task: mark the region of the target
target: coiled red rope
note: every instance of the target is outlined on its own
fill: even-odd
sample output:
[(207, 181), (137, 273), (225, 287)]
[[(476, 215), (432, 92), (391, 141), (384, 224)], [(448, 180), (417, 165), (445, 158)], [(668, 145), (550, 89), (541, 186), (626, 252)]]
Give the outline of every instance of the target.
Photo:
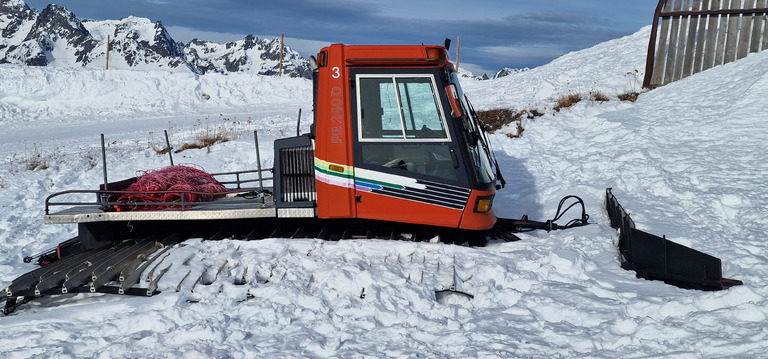
[[(225, 195), (221, 192), (226, 192), (227, 188), (219, 182), (211, 175), (203, 170), (185, 165), (175, 165), (156, 170), (142, 172), (138, 177), (138, 181), (130, 185), (125, 191), (134, 192), (147, 192), (145, 193), (126, 193), (119, 196), (116, 201), (123, 203), (169, 203), (182, 202), (182, 195), (184, 203), (209, 201)], [(115, 210), (149, 210), (171, 208), (177, 209), (181, 206), (173, 205), (149, 205), (114, 206)], [(185, 204), (185, 208), (192, 207)]]

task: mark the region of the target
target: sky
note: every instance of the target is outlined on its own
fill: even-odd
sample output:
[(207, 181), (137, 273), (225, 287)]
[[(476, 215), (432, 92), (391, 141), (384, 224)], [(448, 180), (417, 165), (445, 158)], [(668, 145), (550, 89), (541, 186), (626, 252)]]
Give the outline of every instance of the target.
[[(222, 43), (241, 39), (249, 33), (261, 38), (276, 38), (285, 35), (287, 45), (308, 57), (330, 43), (359, 44), (443, 44), (446, 37), (452, 39), (451, 58), (455, 61), (457, 46), (460, 67), (477, 75), (485, 73), (490, 76), (504, 67), (514, 68), (537, 67), (569, 52), (587, 48), (602, 42), (634, 33), (644, 26), (651, 24), (657, 0), (578, 0), (521, 1), (509, 0), (457, 0), (429, 1), (399, 0), (293, 0), (271, 1), (237, 0), (125, 0), (115, 1), (93, 0), (58, 0), (55, 4), (69, 8), (79, 19), (104, 20), (136, 16), (162, 22), (174, 39), (185, 43), (194, 38)], [(52, 0), (25, 0), (29, 6), (41, 12)]]

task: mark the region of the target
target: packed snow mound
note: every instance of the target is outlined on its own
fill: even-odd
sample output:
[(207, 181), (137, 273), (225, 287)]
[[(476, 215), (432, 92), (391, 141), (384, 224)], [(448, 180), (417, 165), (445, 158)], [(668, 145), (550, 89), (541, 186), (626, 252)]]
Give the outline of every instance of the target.
[(138, 113), (160, 116), (199, 111), (236, 110), (257, 106), (266, 103), (279, 105), (311, 102), (311, 84), (309, 80), (298, 78), (279, 79), (274, 77), (239, 73), (198, 75), (190, 73), (171, 73), (159, 70), (145, 71), (30, 67), (19, 65), (3, 65), (3, 70), (0, 74), (0, 126), (28, 126), (27, 120), (66, 121), (73, 117), (91, 119), (115, 116), (134, 116)]
[[(768, 348), (768, 296), (765, 230), (768, 226), (768, 190), (766, 98), (768, 94), (768, 52), (762, 52), (645, 93), (635, 103), (583, 101), (570, 108), (528, 120), (522, 138), (510, 139), (501, 131), (489, 136), (508, 186), (497, 193), (494, 211), (501, 217), (550, 218), (559, 199), (570, 193), (584, 198), (592, 224), (572, 230), (522, 234), (519, 243), (493, 242), (483, 248), (373, 240), (326, 242), (314, 239), (212, 242), (193, 240), (171, 255), (192, 259), (189, 266), (223, 267), (220, 285), (200, 288), (196, 293), (172, 291), (172, 275), (161, 294), (146, 299), (84, 294), (39, 299), (0, 321), (6, 330), (0, 340), (0, 352), (11, 356), (136, 357), (454, 357), (727, 358), (762, 357)], [(22, 256), (40, 251), (74, 235), (75, 227), (42, 225), (43, 201), (53, 192), (76, 188), (95, 188), (102, 180), (97, 134), (106, 131), (110, 179), (131, 178), (137, 169), (164, 167), (169, 159), (153, 151), (149, 132), (171, 123), (170, 133), (173, 146), (196, 129), (183, 119), (244, 113), (254, 121), (234, 126), (244, 134), (237, 140), (204, 149), (181, 152), (185, 162), (197, 164), (214, 173), (256, 167), (252, 130), (258, 128), (263, 165), (271, 166), (271, 140), (296, 133), (296, 108), (311, 105), (311, 84), (304, 80), (221, 77), (210, 80), (171, 76), (157, 80), (163, 91), (129, 84), (150, 84), (153, 74), (121, 73), (126, 89), (101, 88), (124, 96), (120, 106), (105, 106), (104, 127), (92, 125), (97, 112), (83, 103), (110, 104), (93, 87), (103, 86), (97, 72), (43, 69), (23, 85), (24, 71), (3, 66), (0, 108), (5, 109), (0, 155), (9, 166), (0, 168), (0, 253), (0, 284), (32, 269), (20, 261)], [(562, 93), (597, 89), (609, 94), (632, 90), (625, 73), (642, 68), (648, 28), (633, 35), (565, 56), (545, 66), (492, 81), (466, 81), (463, 86), (477, 108), (543, 106)], [(610, 187), (640, 228), (722, 258), (724, 275), (746, 283), (722, 292), (690, 291), (638, 278), (618, 266), (616, 236), (603, 209), (605, 187)], [(438, 303), (435, 292), (452, 283), (475, 298), (459, 304)], [(188, 100), (192, 83), (213, 84), (221, 99)], [(37, 153), (48, 162), (48, 169), (29, 171), (21, 167)], [(142, 91), (167, 94), (153, 111)], [(242, 274), (248, 266), (248, 285), (237, 287), (226, 281)], [(71, 86), (79, 90), (68, 98), (56, 97)], [(8, 91), (8, 83), (24, 89), (21, 97)], [(245, 100), (252, 91), (261, 91), (257, 100)]]
[(642, 82), (645, 70), (645, 62), (651, 27), (648, 26), (631, 35), (599, 44), (590, 48), (566, 54), (545, 65), (525, 71), (519, 71), (506, 76), (493, 79), (487, 84), (481, 82), (469, 81), (461, 84), (469, 92), (481, 92), (482, 96), (475, 95), (473, 99), (479, 109), (502, 108), (514, 107), (518, 110), (526, 109), (542, 111), (553, 108), (555, 99), (561, 96), (573, 93), (583, 94), (585, 99), (590, 92), (598, 92), (615, 99), (618, 95), (634, 92), (641, 92)]

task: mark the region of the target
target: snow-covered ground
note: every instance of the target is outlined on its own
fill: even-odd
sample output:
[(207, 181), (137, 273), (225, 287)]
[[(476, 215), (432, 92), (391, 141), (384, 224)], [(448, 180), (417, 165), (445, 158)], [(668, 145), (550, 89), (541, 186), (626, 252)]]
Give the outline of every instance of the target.
[[(492, 242), (483, 248), (424, 243), (363, 240), (328, 242), (313, 239), (203, 242), (195, 240), (171, 253), (174, 258), (193, 258), (189, 270), (225, 267), (216, 285), (177, 293), (171, 288), (186, 272), (184, 267), (168, 273), (161, 294), (148, 298), (96, 294), (43, 297), (0, 319), (0, 353), (7, 357), (76, 357), (293, 358), (297, 357), (488, 358), (530, 357), (539, 358), (680, 358), (765, 357), (768, 349), (768, 245), (765, 240), (768, 168), (768, 100), (768, 52), (759, 53), (643, 94), (635, 103), (620, 101), (615, 96), (640, 89), (648, 30), (564, 56), (547, 65), (492, 81), (465, 81), (464, 88), (477, 108), (537, 109), (545, 116), (525, 120), (522, 138), (510, 139), (505, 128), (489, 136), (508, 183), (495, 200), (497, 216), (549, 219), (561, 197), (572, 193), (584, 199), (593, 224), (572, 230), (524, 234), (518, 243)], [(304, 131), (311, 119), (311, 84), (309, 80), (235, 75), (193, 75), (174, 73), (1, 66), (0, 71), (0, 243), (0, 287), (34, 267), (21, 262), (21, 256), (38, 252), (74, 235), (75, 227), (42, 225), (43, 200), (51, 193), (67, 189), (95, 188), (102, 180), (98, 134), (106, 134), (110, 181), (168, 165), (168, 158), (152, 150), (162, 145), (162, 130), (167, 129), (175, 146), (192, 140), (198, 131), (225, 131), (240, 138), (202, 150), (189, 150), (176, 155), (175, 162), (196, 163), (212, 173), (256, 167), (251, 131), (259, 130), (264, 166), (271, 166), (271, 140), (295, 133), (297, 109), (304, 108)], [(611, 188), (640, 228), (722, 258), (724, 276), (743, 280), (745, 285), (718, 292), (691, 291), (640, 279), (619, 267), (616, 236), (602, 207), (605, 188)], [(586, 100), (559, 112), (552, 111), (555, 97), (571, 93), (587, 94), (597, 90), (611, 99), (605, 102)], [(435, 292), (451, 285), (455, 267), (458, 289), (474, 295), (472, 301), (437, 302)], [(247, 269), (248, 284), (235, 287), (230, 280)], [(47, 169), (26, 170), (34, 162), (45, 162)]]

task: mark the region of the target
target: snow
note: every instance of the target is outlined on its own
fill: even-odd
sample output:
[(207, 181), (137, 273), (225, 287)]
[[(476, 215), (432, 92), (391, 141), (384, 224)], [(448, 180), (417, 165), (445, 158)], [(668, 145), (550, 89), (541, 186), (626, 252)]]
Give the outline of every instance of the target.
[[(207, 358), (297, 357), (486, 358), (531, 357), (639, 358), (764, 357), (768, 344), (768, 295), (765, 233), (768, 192), (763, 185), (768, 177), (768, 122), (763, 118), (768, 109), (768, 52), (758, 53), (643, 94), (634, 103), (617, 100), (616, 95), (639, 90), (649, 27), (635, 34), (563, 56), (547, 65), (491, 81), (464, 81), (464, 88), (478, 110), (500, 107), (541, 111), (544, 116), (523, 120), (524, 135), (516, 140), (506, 137), (509, 127), (489, 136), (508, 183), (495, 199), (495, 212), (502, 217), (550, 218), (561, 197), (574, 193), (585, 200), (592, 225), (571, 230), (522, 234), (521, 242), (492, 242), (484, 248), (377, 240), (324, 241), (313, 239), (269, 239), (251, 242), (190, 240), (185, 247), (171, 250), (167, 261), (174, 265), (160, 283), (161, 294), (148, 298), (98, 294), (43, 297), (0, 319), (0, 353), (10, 357), (166, 357)], [(297, 109), (304, 108), (302, 130), (306, 132), (311, 116), (311, 84), (309, 80), (242, 75), (195, 75), (166, 72), (24, 67), (4, 65), (0, 74), (0, 152), (0, 254), (0, 285), (34, 268), (19, 259), (74, 236), (75, 227), (42, 224), (43, 202), (49, 194), (66, 189), (95, 188), (102, 180), (98, 134), (106, 136), (111, 181), (167, 165), (168, 156), (155, 153), (163, 129), (167, 129), (175, 146), (192, 139), (197, 131), (209, 129), (228, 131), (239, 138), (207, 149), (177, 153), (176, 162), (196, 163), (212, 173), (256, 167), (252, 131), (258, 129), (264, 166), (271, 166), (271, 140), (295, 133)], [(640, 228), (722, 258), (724, 276), (743, 280), (745, 285), (718, 292), (691, 291), (641, 279), (619, 267), (616, 235), (602, 207), (606, 187), (610, 187)], [(174, 288), (188, 271), (198, 274), (224, 268), (213, 284), (175, 292)], [(611, 101), (586, 100), (556, 113), (554, 100), (563, 94), (602, 91)], [(435, 292), (449, 287), (455, 280), (457, 289), (475, 297), (438, 301)], [(46, 162), (48, 169), (25, 169), (35, 158)], [(233, 285), (234, 279), (245, 276), (246, 285)]]

